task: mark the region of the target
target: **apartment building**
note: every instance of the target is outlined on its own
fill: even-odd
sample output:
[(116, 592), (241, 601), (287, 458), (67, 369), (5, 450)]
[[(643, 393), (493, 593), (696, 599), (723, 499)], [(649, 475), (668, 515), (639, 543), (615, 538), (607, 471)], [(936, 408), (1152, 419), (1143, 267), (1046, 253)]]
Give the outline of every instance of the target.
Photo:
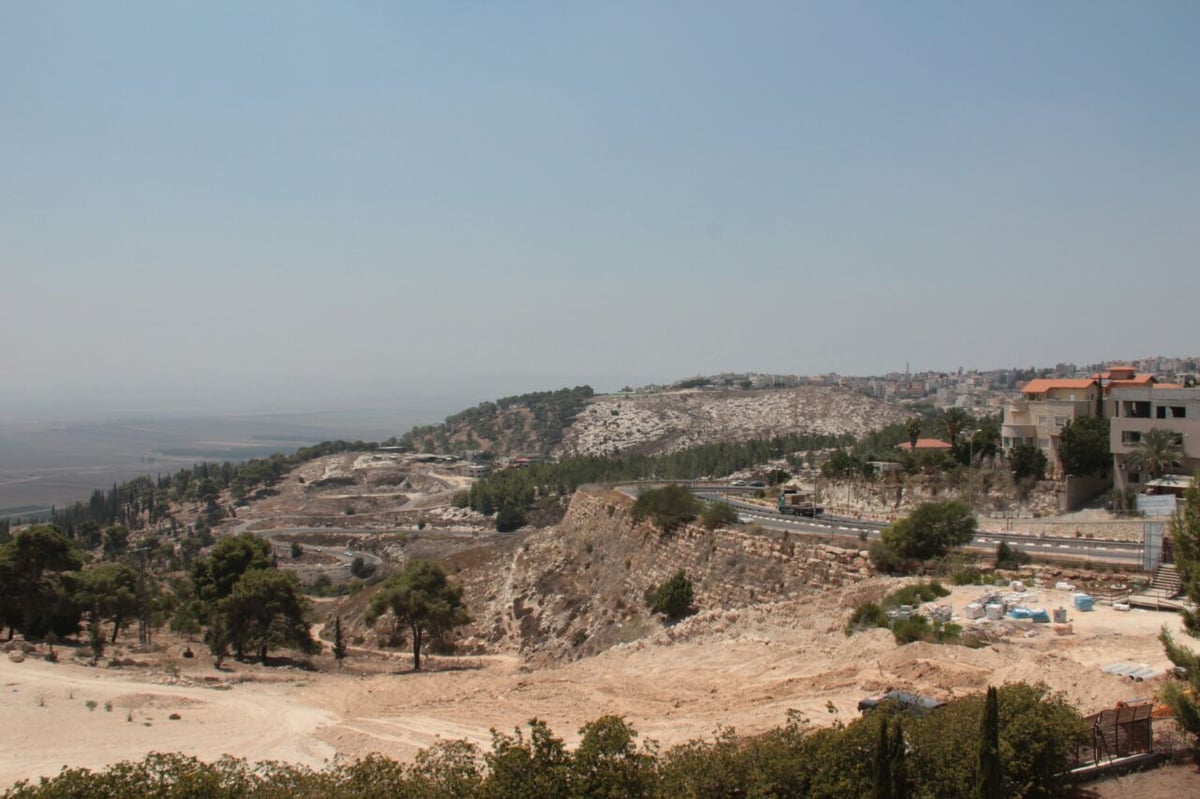
[(1104, 411), (1110, 419), (1110, 446), (1114, 462), (1114, 483), (1119, 489), (1132, 488), (1139, 491), (1156, 486), (1147, 485), (1148, 477), (1127, 462), (1128, 456), (1135, 451), (1146, 433), (1154, 429), (1166, 429), (1174, 434), (1183, 451), (1183, 464), (1171, 472), (1182, 475), (1193, 475), (1200, 471), (1200, 388), (1187, 388), (1174, 384), (1113, 380), (1106, 388)]
[(1059, 454), (1059, 439), (1063, 429), (1069, 423), (1080, 417), (1097, 415), (1102, 412), (1100, 379), (1094, 377), (1083, 379), (1033, 379), (1021, 389), (1022, 399), (1009, 401), (1005, 406), (1001, 434), (1003, 450), (1008, 451), (1021, 444), (1035, 444), (1045, 453), (1053, 477), (1062, 477), (1062, 466)]

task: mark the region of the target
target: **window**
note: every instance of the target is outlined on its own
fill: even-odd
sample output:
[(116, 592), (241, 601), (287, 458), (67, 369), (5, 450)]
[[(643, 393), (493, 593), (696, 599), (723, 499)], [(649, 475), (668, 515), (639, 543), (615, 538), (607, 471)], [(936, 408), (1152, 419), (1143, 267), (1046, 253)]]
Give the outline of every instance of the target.
[(1186, 406), (1170, 406), (1170, 418), (1186, 418)]
[(1050, 438), (1042, 438), (1038, 440), (1038, 446), (1043, 449), (1048, 449), (1050, 445)]
[(1140, 483), (1140, 473), (1136, 472), (1131, 472), (1128, 476), (1128, 482), (1133, 484)]
[(1121, 443), (1123, 444), (1132, 445), (1140, 443), (1141, 439), (1141, 431), (1132, 431), (1126, 430), (1121, 432)]
[(1121, 416), (1128, 418), (1151, 418), (1151, 403), (1148, 401), (1123, 401), (1121, 411)]
[(1067, 417), (1055, 417), (1054, 421), (1056, 427), (1064, 427), (1067, 422)]

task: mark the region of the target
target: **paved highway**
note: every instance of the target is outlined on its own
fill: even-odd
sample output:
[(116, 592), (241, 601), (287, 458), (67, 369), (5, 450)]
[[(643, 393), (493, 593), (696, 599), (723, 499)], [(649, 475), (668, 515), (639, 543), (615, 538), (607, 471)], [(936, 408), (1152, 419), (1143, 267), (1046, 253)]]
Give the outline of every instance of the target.
[[(993, 552), (1000, 542), (1007, 542), (1011, 546), (1043, 558), (1061, 557), (1076, 560), (1086, 560), (1130, 566), (1139, 566), (1143, 561), (1143, 545), (1139, 542), (1111, 541), (1055, 537), (1035, 537), (1020, 533), (980, 530), (966, 548), (975, 551)], [(690, 487), (698, 497), (709, 500), (720, 500), (734, 507), (743, 521), (757, 523), (764, 527), (811, 535), (861, 538), (864, 534), (868, 540), (876, 539), (886, 523), (827, 515), (814, 519), (784, 516), (761, 504), (745, 502), (728, 496), (727, 489), (704, 484), (690, 483)], [(737, 487), (737, 493), (745, 493), (744, 489)]]

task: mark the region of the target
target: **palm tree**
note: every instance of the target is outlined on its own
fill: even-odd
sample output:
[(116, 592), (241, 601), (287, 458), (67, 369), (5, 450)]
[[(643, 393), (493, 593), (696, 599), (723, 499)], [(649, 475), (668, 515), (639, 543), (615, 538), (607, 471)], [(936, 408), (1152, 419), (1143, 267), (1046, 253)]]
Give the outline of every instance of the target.
[(960, 451), (960, 437), (970, 421), (969, 415), (962, 408), (952, 407), (946, 410), (942, 418), (941, 423), (954, 454), (958, 458)]
[(1126, 463), (1133, 470), (1146, 472), (1150, 479), (1160, 478), (1169, 469), (1182, 465), (1183, 459), (1183, 449), (1176, 433), (1165, 429), (1155, 428), (1144, 434), (1135, 450), (1127, 456)]
[(909, 441), (911, 450), (915, 450), (916, 444), (921, 432), (921, 422), (919, 418), (914, 417), (907, 420), (905, 428)]

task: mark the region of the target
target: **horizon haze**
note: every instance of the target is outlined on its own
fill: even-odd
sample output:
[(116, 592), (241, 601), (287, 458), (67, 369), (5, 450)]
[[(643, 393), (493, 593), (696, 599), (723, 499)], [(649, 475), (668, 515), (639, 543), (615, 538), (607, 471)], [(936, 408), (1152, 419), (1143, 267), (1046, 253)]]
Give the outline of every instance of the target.
[(388, 406), (416, 397), (458, 397), (464, 406), (499, 395), (588, 383), (600, 388), (728, 371), (858, 374), (1079, 363), (1190, 349), (1200, 277), (1200, 5), (1188, 2), (1015, 4), (863, 3), (348, 4), (274, 3), (4, 3), (0, 40), (0, 174), (0, 273), (8, 302), (0, 316), (0, 413), (9, 418), (121, 412), (307, 411)]

